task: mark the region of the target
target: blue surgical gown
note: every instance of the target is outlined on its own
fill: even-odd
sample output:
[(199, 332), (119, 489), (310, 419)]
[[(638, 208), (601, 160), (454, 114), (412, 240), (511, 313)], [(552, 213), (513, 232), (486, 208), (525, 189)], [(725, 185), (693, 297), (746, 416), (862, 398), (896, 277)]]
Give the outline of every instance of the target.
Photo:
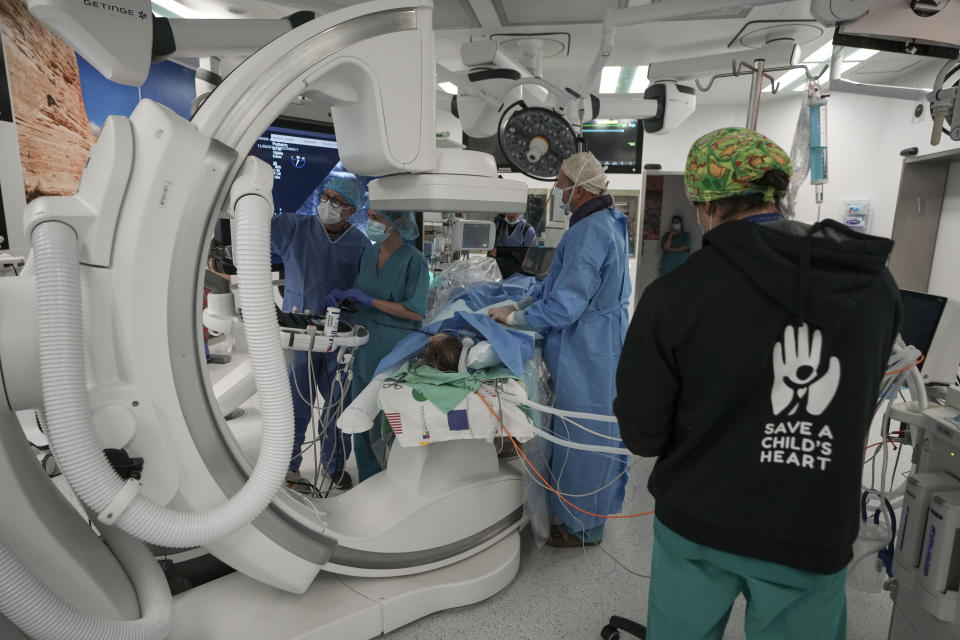
[[(289, 312), (296, 306), (300, 312), (308, 310), (321, 316), (325, 311), (325, 299), (331, 290), (349, 288), (355, 280), (363, 252), (372, 245), (363, 233), (351, 226), (335, 240), (331, 241), (318, 216), (284, 213), (273, 217), (271, 227), (271, 251), (282, 259), (285, 269), (284, 310)], [(340, 398), (339, 385), (334, 383), (337, 369), (337, 352), (309, 354), (299, 351), (295, 354), (293, 366), (288, 372), (293, 396), (295, 434), (289, 471), (298, 471), (302, 461), (299, 453), (306, 436), (306, 430), (312, 416), (312, 402), (316, 397), (315, 390), (310, 388), (311, 368), (315, 385), (326, 403), (336, 403)], [(321, 463), (332, 476), (341, 472), (350, 453), (350, 439), (334, 427), (320, 435)]]
[[(615, 374), (629, 322), (628, 310), (631, 291), (627, 247), (627, 220), (622, 212), (614, 208), (599, 210), (573, 224), (560, 241), (547, 276), (524, 315), (527, 324), (544, 335), (544, 357), (554, 383), (556, 409), (612, 416), (615, 394)], [(627, 457), (581, 451), (555, 446), (551, 466), (557, 489), (562, 493), (577, 494), (593, 492), (611, 482), (627, 468)], [(580, 508), (593, 513), (607, 515), (619, 512), (622, 507), (627, 479), (625, 474), (600, 493), (582, 498), (566, 498)], [(552, 511), (571, 532), (577, 533), (603, 525), (604, 519), (586, 515), (561, 502), (555, 495), (551, 495)], [(611, 446), (611, 441), (591, 435), (555, 416), (553, 424), (554, 433), (578, 442)], [(576, 419), (583, 426), (608, 436), (620, 437), (618, 424)]]
[(335, 240), (331, 241), (319, 217), (315, 215), (307, 216), (294, 213), (283, 213), (273, 217), (271, 227), (271, 249), (283, 262), (285, 270), (284, 299), (283, 310), (289, 312), (296, 306), (301, 313), (308, 309), (321, 316), (325, 311), (325, 299), (333, 289), (349, 289), (357, 276), (361, 259), (365, 250), (371, 247), (370, 241), (361, 231), (351, 226)]
[(524, 221), (520, 221), (512, 227), (506, 222), (503, 223), (497, 235), (495, 246), (500, 247), (528, 247), (536, 245), (536, 233), (533, 227)]

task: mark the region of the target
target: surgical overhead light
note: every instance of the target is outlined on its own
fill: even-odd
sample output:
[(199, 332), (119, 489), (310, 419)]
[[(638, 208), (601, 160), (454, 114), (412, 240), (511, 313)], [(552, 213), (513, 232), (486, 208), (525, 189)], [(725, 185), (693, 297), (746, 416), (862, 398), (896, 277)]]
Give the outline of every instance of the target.
[(526, 108), (509, 115), (505, 124), (501, 123), (499, 138), (501, 148), (505, 156), (516, 168), (529, 177), (542, 180), (552, 180), (557, 176), (562, 161), (577, 151), (576, 136), (569, 122), (562, 116), (551, 110), (542, 108)]

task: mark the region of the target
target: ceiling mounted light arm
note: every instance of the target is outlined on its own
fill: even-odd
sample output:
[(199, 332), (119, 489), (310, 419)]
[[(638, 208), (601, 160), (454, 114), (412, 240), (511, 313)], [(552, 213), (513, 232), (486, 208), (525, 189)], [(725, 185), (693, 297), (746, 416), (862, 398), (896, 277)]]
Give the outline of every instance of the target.
[(506, 93), (518, 87), (529, 85), (533, 85), (542, 87), (547, 90), (548, 97), (552, 97), (556, 104), (552, 105), (554, 109), (561, 113), (565, 111), (564, 104), (574, 97), (567, 91), (541, 78), (531, 77), (520, 78), (509, 86)]
[(502, 99), (498, 96), (494, 96), (484, 90), (477, 85), (464, 82), (462, 75), (451, 71), (439, 63), (436, 65), (437, 83), (450, 83), (456, 87), (458, 96), (467, 96), (476, 98), (493, 107), (499, 109), (502, 103)]
[(830, 91), (908, 100), (916, 102), (921, 102), (927, 99), (928, 90), (911, 88), (853, 82), (842, 78), (842, 54), (845, 47), (834, 46), (830, 66)]
[(586, 95), (599, 94), (599, 85), (602, 72), (613, 52), (615, 28), (613, 18), (614, 10), (608, 8), (603, 21), (603, 32), (599, 50), (581, 84), (574, 90), (575, 96), (579, 101), (581, 111), (585, 108)]

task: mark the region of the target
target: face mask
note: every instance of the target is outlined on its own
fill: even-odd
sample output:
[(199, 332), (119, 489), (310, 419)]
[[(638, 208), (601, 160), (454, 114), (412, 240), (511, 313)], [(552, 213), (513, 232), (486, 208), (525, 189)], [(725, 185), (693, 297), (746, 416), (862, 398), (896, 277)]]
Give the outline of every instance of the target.
[(701, 213), (699, 207), (696, 212), (698, 225), (700, 226), (701, 230), (705, 233), (711, 230), (713, 226), (713, 218), (709, 216), (710, 225), (705, 228), (701, 221)]
[(385, 225), (379, 222), (371, 220), (367, 223), (366, 230), (366, 235), (375, 242), (383, 242), (389, 237), (389, 233), (387, 230)]
[(672, 226), (673, 230), (678, 232), (680, 231), (682, 227), (680, 223), (674, 223)]
[(569, 203), (563, 202), (563, 196), (564, 190), (558, 187), (554, 187), (553, 191), (553, 195), (554, 201), (558, 202), (561, 209), (569, 214), (570, 208)]
[(341, 220), (341, 210), (335, 207), (329, 202), (321, 202), (318, 208), (318, 214), (322, 223), (329, 225), (338, 224)]
[(519, 223), (520, 219), (520, 218), (513, 219), (507, 218), (506, 220), (508, 224), (512, 227), (517, 225)]

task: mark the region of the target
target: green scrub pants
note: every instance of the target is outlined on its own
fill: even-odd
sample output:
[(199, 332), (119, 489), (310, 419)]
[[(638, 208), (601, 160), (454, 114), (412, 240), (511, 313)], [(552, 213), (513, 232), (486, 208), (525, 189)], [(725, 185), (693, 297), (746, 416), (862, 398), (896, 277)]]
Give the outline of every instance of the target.
[(648, 640), (705, 640), (722, 638), (732, 605), (739, 594), (743, 593), (747, 601), (745, 631), (748, 640), (843, 640), (846, 635), (845, 569), (831, 575), (802, 571), (779, 564), (724, 552), (695, 543), (677, 534), (656, 519), (655, 523), (651, 583), (648, 606)]

